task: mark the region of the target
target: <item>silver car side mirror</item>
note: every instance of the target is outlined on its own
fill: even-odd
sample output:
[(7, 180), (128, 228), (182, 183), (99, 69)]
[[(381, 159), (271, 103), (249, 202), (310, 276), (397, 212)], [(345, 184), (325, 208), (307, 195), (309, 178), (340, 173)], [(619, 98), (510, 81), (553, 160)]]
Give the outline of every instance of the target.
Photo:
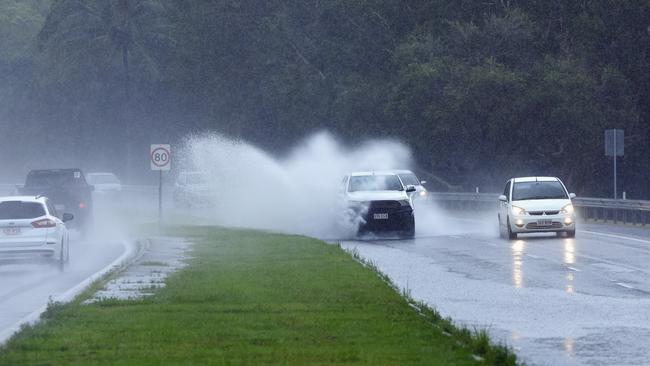
[(572, 199), (576, 198), (576, 194), (574, 193), (569, 193), (569, 198)]
[(499, 201), (503, 202), (507, 202), (507, 197), (504, 195), (500, 195), (499, 197)]

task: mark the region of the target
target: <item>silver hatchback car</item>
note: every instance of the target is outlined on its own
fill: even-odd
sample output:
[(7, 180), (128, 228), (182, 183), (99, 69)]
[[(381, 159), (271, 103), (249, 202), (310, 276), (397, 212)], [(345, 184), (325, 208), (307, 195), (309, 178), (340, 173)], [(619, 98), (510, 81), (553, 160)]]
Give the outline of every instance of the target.
[(576, 197), (574, 193), (569, 193), (561, 180), (555, 177), (521, 177), (511, 179), (506, 183), (503, 193), (499, 198), (499, 210), (498, 217), (500, 234), (511, 239), (516, 239), (519, 233), (545, 232), (565, 233), (567, 237), (575, 237), (576, 221), (574, 208), (571, 200)]

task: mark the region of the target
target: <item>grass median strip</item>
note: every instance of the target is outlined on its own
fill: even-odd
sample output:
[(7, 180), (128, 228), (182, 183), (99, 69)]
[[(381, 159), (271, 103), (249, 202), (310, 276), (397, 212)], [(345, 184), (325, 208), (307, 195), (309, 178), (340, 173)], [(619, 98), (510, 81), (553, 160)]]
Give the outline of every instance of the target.
[(459, 329), (430, 309), (404, 298), (371, 268), (361, 265), (339, 247), (308, 238), (251, 231), (193, 227), (172, 229), (171, 234), (188, 238), (195, 242), (189, 266), (170, 276), (166, 286), (145, 299), (124, 301), (106, 300), (83, 306), (84, 295), (71, 304), (50, 306), (41, 324), (25, 329), (4, 346), (0, 354), (0, 365), (202, 365), (213, 364), (236, 365), (272, 364), (301, 365), (331, 365), (354, 364), (379, 365), (473, 365), (514, 364), (514, 356), (504, 347), (493, 347), (484, 333)]

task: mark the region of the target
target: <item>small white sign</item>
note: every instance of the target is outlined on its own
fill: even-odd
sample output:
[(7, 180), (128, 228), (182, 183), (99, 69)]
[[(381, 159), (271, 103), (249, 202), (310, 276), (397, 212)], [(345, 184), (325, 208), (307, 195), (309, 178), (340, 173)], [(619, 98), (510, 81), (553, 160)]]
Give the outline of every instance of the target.
[(151, 170), (158, 171), (166, 171), (170, 170), (171, 166), (171, 148), (169, 144), (152, 144), (150, 150), (150, 154)]

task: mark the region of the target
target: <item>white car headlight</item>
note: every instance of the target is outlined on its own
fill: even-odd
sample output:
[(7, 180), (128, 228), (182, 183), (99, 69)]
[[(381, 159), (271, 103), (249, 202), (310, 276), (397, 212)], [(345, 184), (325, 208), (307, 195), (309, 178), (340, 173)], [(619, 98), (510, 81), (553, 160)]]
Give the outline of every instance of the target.
[(573, 214), (574, 212), (574, 208), (572, 204), (567, 204), (562, 208), (560, 212), (566, 214)]
[(428, 193), (428, 192), (424, 190), (419, 192), (419, 196), (424, 197), (426, 197)]
[(516, 206), (512, 206), (512, 211), (515, 216), (521, 216), (526, 214), (526, 210), (520, 207)]

